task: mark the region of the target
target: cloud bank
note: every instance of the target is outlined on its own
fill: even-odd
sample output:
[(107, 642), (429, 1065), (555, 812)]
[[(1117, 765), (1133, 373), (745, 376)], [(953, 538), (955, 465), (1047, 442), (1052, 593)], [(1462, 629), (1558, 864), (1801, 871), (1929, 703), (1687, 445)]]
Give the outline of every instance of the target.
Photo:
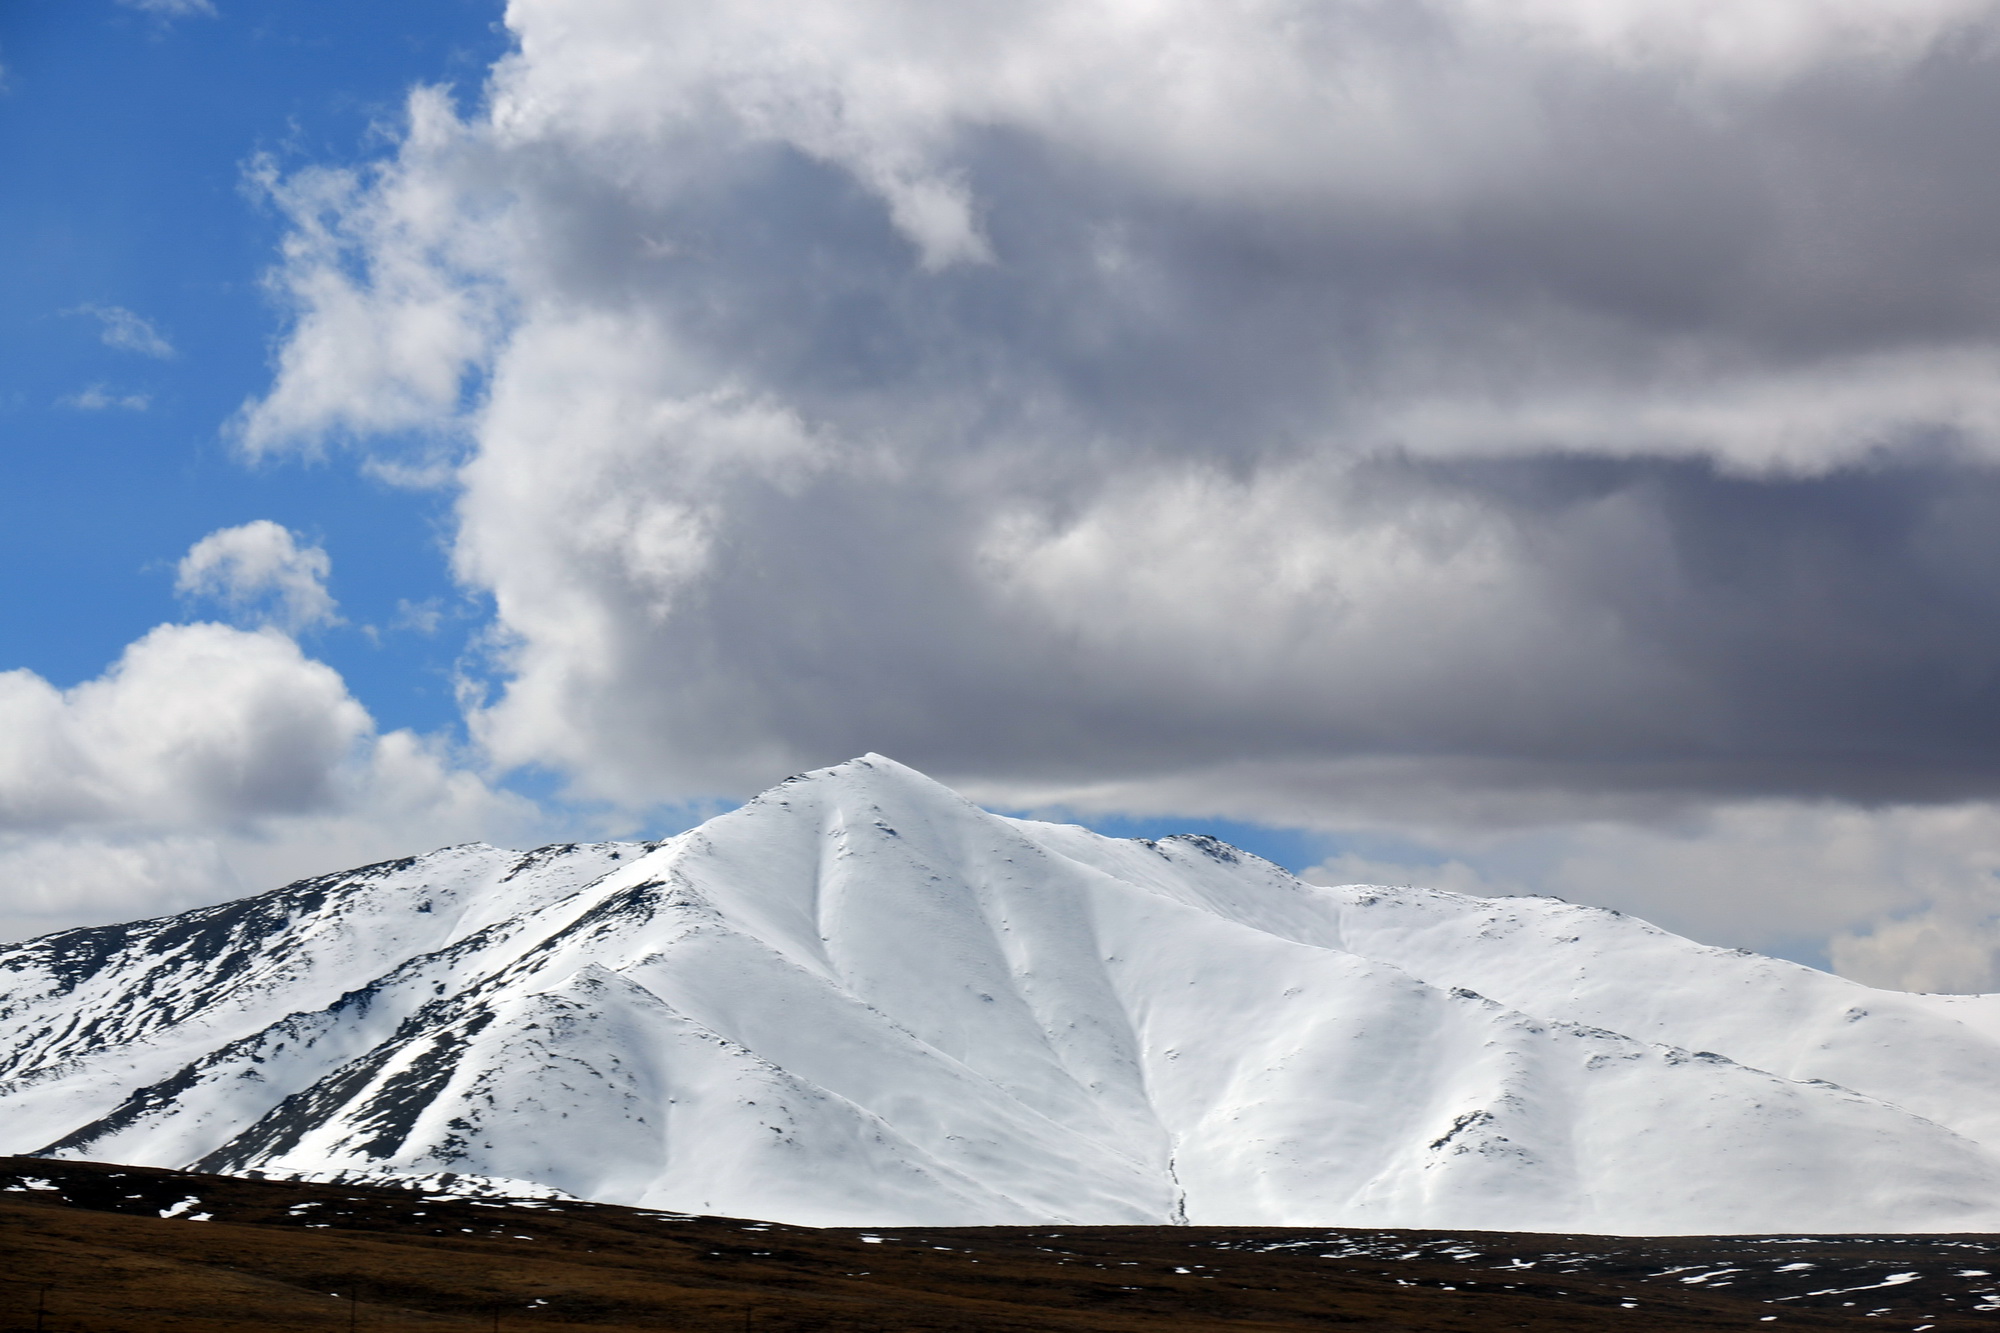
[[(514, 0), (506, 18), (518, 41), (474, 111), (420, 89), (398, 151), (366, 169), (260, 174), (293, 229), (271, 283), (291, 317), (271, 391), (244, 407), (239, 438), (255, 454), (359, 440), (376, 467), (458, 487), (457, 572), (496, 607), (490, 679), (469, 720), (494, 763), (554, 769), (581, 795), (631, 804), (746, 792), (788, 771), (876, 748), (1001, 801), (1269, 817), (1453, 846), (1551, 828), (1587, 852), (1595, 819), (1632, 831), (1825, 808), (1895, 845), (1903, 810), (1981, 809), (2000, 792), (2000, 484), (2000, 189), (1998, 7), (1982, 0), (1737, 4), (1320, 0), (928, 6), (889, 0), (798, 6)], [(1979, 875), (1929, 889), (1877, 867), (1872, 893), (1809, 924), (1893, 952), (1892, 914), (1987, 911)], [(1719, 900), (1706, 929), (1753, 930)]]

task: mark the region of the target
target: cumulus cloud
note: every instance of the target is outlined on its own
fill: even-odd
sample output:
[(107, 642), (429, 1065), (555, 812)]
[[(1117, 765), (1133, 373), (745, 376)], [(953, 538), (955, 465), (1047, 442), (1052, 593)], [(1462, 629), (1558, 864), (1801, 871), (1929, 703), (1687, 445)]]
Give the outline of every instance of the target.
[(288, 637), (199, 624), (160, 627), (131, 646), (109, 674), (64, 692), (26, 670), (0, 674), (0, 705), (12, 740), (0, 771), (0, 828), (51, 828), (133, 815), (173, 823), (196, 823), (244, 815), (294, 813), (327, 803), (352, 750), (369, 730), (368, 716), (329, 667), (307, 660)]
[(455, 765), (444, 748), (404, 730), (382, 733), (336, 672), (279, 632), (198, 623), (159, 626), (131, 645), (105, 674), (65, 690), (24, 669), (0, 673), (0, 732), (9, 737), (0, 764), (0, 935), (11, 938), (56, 926), (158, 912), (274, 886), (289, 877), (530, 826), (531, 809)]
[(87, 305), (79, 308), (80, 312), (94, 316), (101, 324), (101, 340), (107, 346), (158, 359), (170, 359), (176, 355), (174, 347), (152, 324), (128, 309), (115, 306)]
[(184, 596), (212, 598), (255, 620), (276, 624), (292, 632), (338, 622), (336, 603), (325, 586), (331, 567), (326, 551), (316, 546), (300, 546), (294, 534), (271, 520), (260, 520), (210, 533), (195, 543), (177, 565), (176, 590)]
[[(1991, 576), (2000, 521), (2000, 146), (1978, 129), (2000, 114), (2000, 6), (1985, 0), (1693, 3), (1469, 0), (925, 6), (897, 0), (795, 5), (515, 0), (506, 18), (518, 38), (475, 113), (419, 90), (399, 149), (371, 167), (258, 177), (292, 227), (271, 285), (291, 319), (272, 386), (239, 420), (252, 453), (356, 440), (379, 469), (454, 470), (458, 574), (495, 605), (492, 670), (470, 722), (497, 763), (553, 767), (584, 793), (630, 804), (745, 791), (796, 768), (878, 748), (1016, 806), (1053, 794), (1114, 809), (1241, 812), (1323, 826), (1450, 825), (1470, 848), (1486, 829), (1644, 828), (1727, 810), (1956, 808), (2000, 793), (2000, 593)], [(1931, 911), (1877, 867), (1872, 908), (1812, 920), (1864, 938), (1872, 912)]]

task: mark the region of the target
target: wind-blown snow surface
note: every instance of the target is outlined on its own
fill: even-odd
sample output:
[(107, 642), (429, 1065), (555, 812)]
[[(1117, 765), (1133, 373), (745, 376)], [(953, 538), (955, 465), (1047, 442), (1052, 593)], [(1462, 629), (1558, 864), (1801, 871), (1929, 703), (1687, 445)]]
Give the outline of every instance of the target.
[(423, 1176), (662, 1208), (825, 1224), (1096, 1222), (1405, 1226), (1596, 1232), (2000, 1230), (2000, 999), (1882, 993), (1792, 964), (1696, 945), (1626, 916), (1550, 901), (1308, 884), (1206, 837), (1129, 841), (986, 813), (911, 770), (876, 755), (785, 782), (748, 806), (664, 843), (554, 847), (523, 855), (477, 844), (300, 883), (262, 896), (157, 921), (59, 933), (0, 951), (0, 1151), (311, 1177)]

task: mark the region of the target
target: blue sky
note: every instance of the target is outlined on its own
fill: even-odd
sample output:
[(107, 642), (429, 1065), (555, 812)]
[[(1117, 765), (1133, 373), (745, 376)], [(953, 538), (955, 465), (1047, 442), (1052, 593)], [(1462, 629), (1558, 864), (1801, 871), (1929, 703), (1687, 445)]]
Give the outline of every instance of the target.
[[(282, 163), (358, 161), (380, 146), (380, 127), (394, 125), (410, 83), (456, 81), (476, 95), (486, 64), (506, 46), (488, 3), (257, 4), (244, 12), (173, 19), (111, 4), (21, 0), (0, 14), (0, 58), (7, 71), (0, 149), (11, 182), (0, 228), (9, 297), (0, 308), (0, 428), (5, 434), (0, 600), (0, 660), (68, 685), (96, 675), (147, 627), (188, 613), (173, 592), (175, 561), (205, 532), (259, 518), (274, 519), (337, 552), (332, 587), (352, 624), (319, 634), (312, 648), (343, 673), (386, 725), (432, 729), (456, 722), (447, 673), (463, 639), (462, 622), (431, 638), (392, 630), (373, 640), (359, 627), (394, 625), (400, 602), (457, 605), (439, 532), (444, 497), (389, 487), (342, 465), (293, 461), (250, 466), (230, 447), (226, 423), (265, 383), (279, 318), (260, 282), (282, 234), (281, 220), (249, 190), (245, 172), (260, 154)], [(167, 358), (108, 345), (94, 308), (130, 310), (173, 347)], [(112, 402), (92, 410), (75, 404), (94, 389)]]
[(1994, 0), (1733, 6), (1438, 3), (1413, 27), (1351, 0), (1047, 2), (947, 11), (905, 0), (627, 5), (608, 0), (248, 5), (228, 0), (18, 0), (0, 12), (0, 266), (0, 732), (0, 934), (180, 906), (442, 842), (667, 830), (797, 771), (877, 749), (1000, 809), (1063, 814), (1127, 836), (1206, 830), (1318, 875), (1573, 897), (1893, 985), (2000, 986), (2000, 187)]

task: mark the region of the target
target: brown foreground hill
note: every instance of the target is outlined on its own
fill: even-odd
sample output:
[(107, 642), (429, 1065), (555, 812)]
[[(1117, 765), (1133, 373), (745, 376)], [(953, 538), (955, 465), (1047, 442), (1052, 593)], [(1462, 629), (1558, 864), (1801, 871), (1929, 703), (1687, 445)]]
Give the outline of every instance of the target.
[(100, 1164), (0, 1157), (0, 1330), (82, 1333), (487, 1330), (686, 1330), (690, 1333), (911, 1333), (950, 1330), (1411, 1330), (1704, 1330), (1750, 1328), (1990, 1329), (2000, 1308), (2000, 1237), (1717, 1237), (1642, 1239), (1487, 1233), (1188, 1227), (908, 1228), (824, 1230), (561, 1201), (463, 1199), (403, 1190), (261, 1181)]

